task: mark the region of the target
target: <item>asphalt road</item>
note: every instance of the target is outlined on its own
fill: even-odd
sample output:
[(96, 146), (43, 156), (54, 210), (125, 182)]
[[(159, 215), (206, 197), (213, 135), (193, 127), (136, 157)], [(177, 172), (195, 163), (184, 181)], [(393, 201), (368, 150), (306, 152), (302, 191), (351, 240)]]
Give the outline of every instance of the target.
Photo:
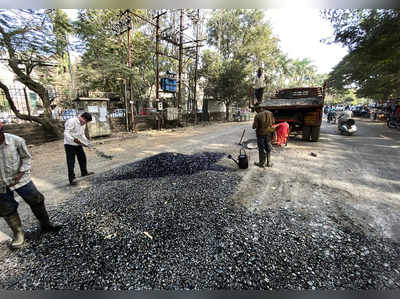
[[(252, 211), (275, 207), (293, 208), (311, 215), (317, 212), (330, 221), (347, 226), (351, 229), (382, 237), (400, 240), (400, 183), (399, 163), (400, 131), (388, 128), (381, 122), (376, 122), (365, 119), (355, 119), (359, 130), (355, 136), (343, 136), (338, 134), (336, 125), (328, 124), (324, 121), (321, 130), (321, 138), (319, 143), (304, 142), (298, 137), (291, 137), (286, 148), (275, 148), (272, 154), (274, 168), (262, 170), (252, 165), (258, 158), (257, 150), (247, 150), (250, 157), (250, 169), (237, 171), (243, 178), (239, 190), (234, 196), (237, 205), (243, 205)], [(237, 157), (240, 147), (238, 143), (244, 129), (246, 129), (245, 140), (255, 140), (255, 135), (250, 122), (242, 123), (223, 123), (165, 131), (140, 132), (135, 138), (115, 140), (109, 142), (98, 140), (96, 148), (115, 157), (111, 160), (99, 157), (92, 151), (87, 152), (89, 169), (98, 173), (163, 152), (177, 152), (187, 154), (203, 151), (223, 152)], [(61, 140), (32, 148), (33, 164), (33, 181), (44, 194), (50, 211), (57, 208), (59, 203), (73, 199), (75, 195), (90, 184), (89, 180), (82, 179), (78, 188), (68, 186), (66, 176), (65, 154)], [(21, 202), (19, 210), (25, 226), (31, 228), (37, 226), (36, 221), (26, 204)], [(227, 158), (220, 162), (228, 167), (237, 168), (236, 164)], [(8, 227), (1, 220), (0, 231), (10, 234)], [(309, 155), (312, 151), (317, 157)]]

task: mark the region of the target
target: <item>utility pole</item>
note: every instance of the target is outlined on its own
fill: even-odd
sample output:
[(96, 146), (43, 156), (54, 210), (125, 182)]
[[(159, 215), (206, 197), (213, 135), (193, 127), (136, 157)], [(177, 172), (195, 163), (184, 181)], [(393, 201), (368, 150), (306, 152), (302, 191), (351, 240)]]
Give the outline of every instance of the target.
[(198, 46), (199, 40), (199, 24), (200, 14), (199, 9), (197, 9), (197, 13), (196, 32), (196, 48), (195, 63), (195, 67), (194, 86), (194, 108), (193, 106), (195, 117), (195, 124), (197, 124), (197, 78), (198, 58), (198, 54), (199, 44)]
[[(134, 110), (133, 89), (132, 75), (129, 76), (130, 96), (130, 100), (131, 120), (131, 130), (135, 132), (136, 127), (135, 123)], [(128, 52), (128, 65), (131, 70), (132, 68), (132, 55), (130, 38), (132, 26), (132, 21), (129, 15), (128, 16), (129, 23), (127, 32)], [(130, 11), (128, 8), (127, 12), (130, 13)]]
[[(132, 59), (131, 42), (130, 38), (132, 26), (133, 25), (131, 16), (132, 12), (128, 9), (127, 9), (119, 14), (120, 21), (114, 25), (114, 29), (120, 37), (126, 30), (127, 34), (128, 62), (128, 66), (131, 70), (132, 66)], [(134, 131), (136, 126), (135, 123), (134, 111), (133, 106), (134, 108), (133, 92), (132, 75), (130, 75), (128, 80), (125, 80), (125, 85), (129, 83), (130, 90), (129, 97), (130, 101), (129, 102), (131, 113), (131, 124), (130, 129)], [(125, 91), (125, 96), (126, 115), (127, 127), (127, 131), (129, 131), (128, 122), (128, 109), (127, 96)], [(124, 90), (126, 91), (126, 87)]]
[(156, 90), (156, 101), (159, 101), (159, 50), (160, 28), (159, 24), (160, 20), (160, 16), (161, 15), (157, 14), (156, 19), (156, 80), (155, 84)]
[(180, 25), (179, 52), (179, 62), (178, 81), (179, 79), (178, 86), (178, 124), (181, 124), (182, 118), (182, 112), (181, 108), (182, 98), (182, 74), (183, 44), (183, 9), (180, 9)]

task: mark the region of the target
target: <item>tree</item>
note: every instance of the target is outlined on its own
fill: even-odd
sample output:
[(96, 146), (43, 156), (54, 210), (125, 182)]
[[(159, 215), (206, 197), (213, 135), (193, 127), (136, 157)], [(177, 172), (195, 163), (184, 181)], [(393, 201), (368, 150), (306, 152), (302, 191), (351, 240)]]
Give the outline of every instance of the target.
[(226, 105), (226, 119), (229, 119), (229, 112), (232, 104), (237, 104), (242, 105), (246, 99), (248, 92), (250, 82), (248, 80), (248, 65), (243, 60), (235, 59), (223, 59), (218, 53), (208, 50), (203, 54), (203, 64), (199, 74), (206, 78), (207, 78), (204, 93), (205, 98), (211, 98)]
[(263, 20), (264, 14), (262, 10), (237, 9), (226, 9), (222, 10), (214, 10), (211, 14), (207, 24), (208, 40), (209, 45), (218, 51), (213, 53), (207, 52), (203, 57), (203, 74), (206, 81), (206, 93), (218, 101), (223, 102), (227, 107), (227, 119), (229, 116), (229, 109), (232, 104), (240, 104), (247, 99), (249, 88), (252, 83), (257, 67), (264, 65), (264, 71), (268, 78), (267, 83), (267, 90), (273, 83), (273, 75), (276, 69), (277, 56), (280, 52), (278, 45), (278, 41), (272, 34), (271, 26)]
[(346, 10), (326, 10), (322, 11), (323, 16), (333, 24), (334, 28), (334, 34), (332, 39), (326, 42), (341, 43), (349, 49), (349, 53), (342, 60), (334, 69), (331, 73), (328, 80), (330, 85), (338, 90), (350, 88), (357, 88), (357, 96), (372, 98), (378, 100), (390, 97), (396, 97), (400, 96), (400, 9), (368, 9)]
[[(41, 124), (44, 128), (58, 137), (62, 136), (61, 128), (56, 120), (51, 120), (51, 111), (49, 94), (47, 88), (35, 76), (34, 68), (46, 66), (50, 56), (64, 52), (66, 45), (62, 43), (60, 38), (68, 29), (67, 20), (60, 18), (53, 18), (54, 10), (30, 10), (22, 9), (20, 10), (0, 10), (0, 49), (8, 61), (8, 65), (16, 76), (17, 80), (33, 91), (38, 94), (42, 101), (44, 108), (44, 117), (39, 117), (23, 114), (18, 111), (10, 94), (9, 89), (3, 82), (0, 82), (0, 87), (3, 91), (12, 110), (18, 118), (25, 120), (31, 120)], [(54, 20), (61, 22), (55, 25)]]

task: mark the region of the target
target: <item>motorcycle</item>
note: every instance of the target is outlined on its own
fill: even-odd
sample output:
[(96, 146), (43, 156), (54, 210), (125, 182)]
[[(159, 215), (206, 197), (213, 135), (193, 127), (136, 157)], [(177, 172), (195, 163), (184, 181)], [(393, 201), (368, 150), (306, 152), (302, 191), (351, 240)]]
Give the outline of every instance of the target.
[(390, 128), (400, 128), (400, 122), (396, 120), (396, 118), (390, 115), (389, 114), (387, 122), (387, 126)]
[(336, 112), (329, 112), (327, 118), (327, 123), (331, 123), (331, 121), (334, 125), (335, 124), (337, 119), (336, 118)]
[(355, 122), (353, 119), (349, 119), (345, 121), (340, 121), (340, 117), (339, 120), (338, 125), (338, 129), (342, 135), (346, 135), (350, 136), (357, 132), (357, 125), (356, 127)]

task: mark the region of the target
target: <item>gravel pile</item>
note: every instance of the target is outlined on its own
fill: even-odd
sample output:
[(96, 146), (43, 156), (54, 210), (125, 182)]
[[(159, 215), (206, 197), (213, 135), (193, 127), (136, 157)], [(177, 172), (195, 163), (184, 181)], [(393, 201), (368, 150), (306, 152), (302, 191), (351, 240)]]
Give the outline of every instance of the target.
[(204, 153), (188, 156), (172, 153), (165, 153), (128, 165), (92, 178), (94, 185), (52, 213), (52, 217), (66, 226), (57, 234), (48, 234), (29, 240), (26, 247), (17, 251), (8, 250), (3, 244), (0, 250), (0, 289), (104, 289), (108, 290), (129, 289), (291, 289), (379, 289), (398, 288), (400, 284), (399, 245), (386, 240), (371, 239), (348, 228), (329, 225), (316, 215), (302, 215), (286, 209), (269, 210), (254, 214), (234, 205), (231, 198), (241, 180), (235, 171), (226, 169), (216, 163), (225, 156), (220, 153)]

